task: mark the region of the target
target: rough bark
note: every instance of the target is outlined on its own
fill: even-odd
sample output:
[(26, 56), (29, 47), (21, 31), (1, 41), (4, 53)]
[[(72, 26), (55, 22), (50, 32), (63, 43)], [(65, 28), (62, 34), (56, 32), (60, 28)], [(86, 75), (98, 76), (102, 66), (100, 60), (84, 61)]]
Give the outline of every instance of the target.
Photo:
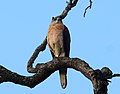
[(64, 57), (66, 58), (56, 58), (53, 60), (43, 64), (44, 63), (40, 64), (37, 64), (35, 68), (33, 69), (36, 69), (36, 74), (35, 74), (32, 76), (26, 76), (20, 75), (16, 73), (9, 70), (2, 66), (0, 66), (0, 83), (6, 82), (10, 81), (8, 82), (13, 82), (13, 83), (22, 85), (26, 86), (31, 87), (31, 88), (35, 86), (43, 81), (53, 73), (58, 70), (62, 67), (72, 68), (83, 73), (83, 75), (85, 75), (88, 79), (92, 79), (90, 78), (94, 71), (90, 66), (89, 68), (89, 65), (83, 61), (77, 58), (68, 58)]
[(53, 59), (53, 60), (46, 63), (41, 63), (36, 65), (34, 69), (32, 65), (40, 52), (40, 51), (44, 51), (46, 47), (47, 43), (46, 38), (45, 39), (41, 45), (36, 48), (33, 54), (28, 62), (27, 68), (28, 72), (32, 73), (36, 73), (35, 74), (31, 76), (27, 76), (21, 75), (11, 71), (4, 67), (0, 65), (0, 83), (7, 82), (12, 82), (16, 84), (18, 84), (32, 88), (34, 87), (46, 79), (53, 73), (61, 68), (72, 68), (81, 73), (91, 81), (93, 85), (94, 93), (95, 94), (107, 94), (107, 90), (108, 82), (111, 82), (107, 79), (111, 79), (111, 78), (120, 76), (120, 74), (113, 74), (111, 70), (109, 68), (105, 67), (100, 70), (99, 69), (95, 70), (89, 66), (89, 64), (85, 62), (85, 61), (78, 58), (66, 58), (68, 57), (57, 58)]

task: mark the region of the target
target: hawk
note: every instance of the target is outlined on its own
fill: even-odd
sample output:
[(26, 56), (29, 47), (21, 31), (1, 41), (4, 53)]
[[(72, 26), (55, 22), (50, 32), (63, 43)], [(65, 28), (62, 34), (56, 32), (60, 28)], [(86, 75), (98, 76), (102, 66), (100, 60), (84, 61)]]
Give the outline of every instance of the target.
[[(62, 19), (59, 17), (55, 18), (53, 18), (48, 30), (47, 38), (47, 42), (53, 58), (58, 57), (69, 57), (70, 49), (70, 36), (68, 28), (62, 23)], [(63, 89), (65, 89), (67, 84), (67, 68), (61, 68), (59, 71), (61, 85)]]

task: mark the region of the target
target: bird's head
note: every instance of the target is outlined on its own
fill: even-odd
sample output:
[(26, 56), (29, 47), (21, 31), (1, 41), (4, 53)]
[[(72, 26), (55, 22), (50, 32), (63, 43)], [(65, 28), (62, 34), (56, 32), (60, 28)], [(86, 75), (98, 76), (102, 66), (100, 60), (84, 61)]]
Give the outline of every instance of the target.
[(62, 23), (62, 19), (59, 17), (54, 17), (56, 18), (52, 17), (52, 24), (53, 22), (56, 23)]

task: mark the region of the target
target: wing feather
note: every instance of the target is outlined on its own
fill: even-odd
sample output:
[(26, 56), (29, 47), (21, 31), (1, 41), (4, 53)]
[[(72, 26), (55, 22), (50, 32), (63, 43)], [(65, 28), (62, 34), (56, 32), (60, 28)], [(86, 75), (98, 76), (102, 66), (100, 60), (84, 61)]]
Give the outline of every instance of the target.
[(64, 46), (65, 56), (68, 57), (69, 57), (70, 51), (70, 40), (71, 42), (70, 38), (70, 34), (68, 29), (64, 24), (65, 29), (64, 27), (63, 38)]

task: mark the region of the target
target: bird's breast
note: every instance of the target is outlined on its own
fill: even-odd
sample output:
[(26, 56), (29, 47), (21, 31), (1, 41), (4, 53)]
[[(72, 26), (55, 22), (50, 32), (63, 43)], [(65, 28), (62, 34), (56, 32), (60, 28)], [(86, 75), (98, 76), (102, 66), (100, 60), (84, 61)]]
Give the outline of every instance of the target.
[(49, 27), (48, 32), (59, 32), (63, 30), (64, 30), (64, 25), (62, 24), (51, 24)]

